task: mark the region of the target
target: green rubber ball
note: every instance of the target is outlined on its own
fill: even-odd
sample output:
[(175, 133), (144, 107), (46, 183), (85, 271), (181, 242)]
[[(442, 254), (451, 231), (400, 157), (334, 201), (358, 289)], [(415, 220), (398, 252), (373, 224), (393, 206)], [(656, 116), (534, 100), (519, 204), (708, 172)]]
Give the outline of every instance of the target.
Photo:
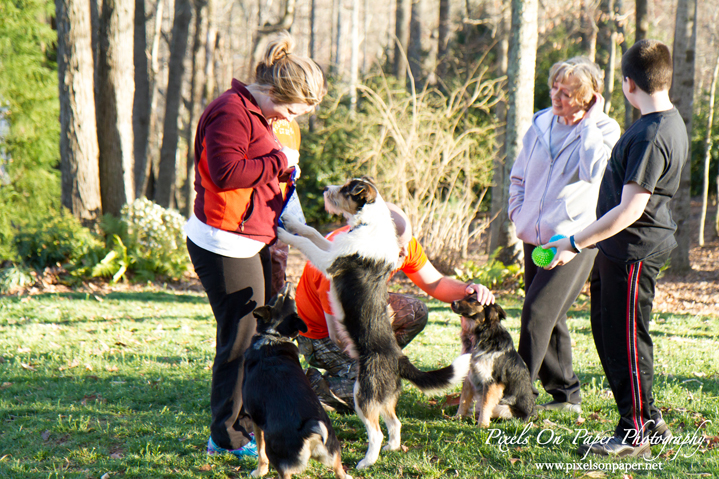
[(543, 268), (549, 265), (552, 261), (555, 255), (555, 251), (551, 249), (545, 249), (538, 245), (533, 251), (531, 256), (532, 260), (536, 266)]

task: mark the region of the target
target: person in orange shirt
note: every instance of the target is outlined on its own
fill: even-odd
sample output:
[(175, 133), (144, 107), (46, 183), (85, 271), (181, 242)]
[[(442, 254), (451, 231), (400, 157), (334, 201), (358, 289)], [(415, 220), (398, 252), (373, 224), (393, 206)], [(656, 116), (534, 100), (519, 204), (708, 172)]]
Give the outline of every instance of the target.
[[(356, 377), (356, 361), (345, 353), (346, 341), (339, 333), (329, 300), (330, 280), (307, 261), (297, 287), (296, 296), (297, 311), (309, 329), (298, 337), (299, 349), (310, 366), (306, 372), (313, 388), (325, 407), (342, 412), (354, 412), (353, 390)], [(470, 294), (476, 294), (479, 302), (483, 304), (494, 304), (494, 295), (484, 286), (472, 283), (465, 283), (439, 273), (428, 259), (422, 247), (412, 233), (412, 227), (406, 214), (394, 204), (387, 203), (396, 226), (401, 249), (400, 255), (401, 265), (395, 272), (401, 271), (423, 291), (434, 298), (447, 303), (461, 299)], [(402, 349), (425, 328), (428, 318), (428, 309), (424, 302), (412, 296), (395, 293), (389, 293), (390, 317), (398, 344)], [(327, 238), (331, 240), (339, 233), (348, 230), (348, 225), (330, 233)], [(318, 369), (326, 370), (324, 376)]]

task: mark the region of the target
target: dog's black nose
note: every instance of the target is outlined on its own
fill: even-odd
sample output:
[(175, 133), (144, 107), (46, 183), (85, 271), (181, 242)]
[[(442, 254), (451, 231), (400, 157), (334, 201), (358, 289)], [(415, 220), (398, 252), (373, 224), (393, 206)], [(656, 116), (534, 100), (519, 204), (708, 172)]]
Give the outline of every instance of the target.
[(329, 186), (325, 186), (323, 190), (323, 193), (328, 191), (329, 190)]

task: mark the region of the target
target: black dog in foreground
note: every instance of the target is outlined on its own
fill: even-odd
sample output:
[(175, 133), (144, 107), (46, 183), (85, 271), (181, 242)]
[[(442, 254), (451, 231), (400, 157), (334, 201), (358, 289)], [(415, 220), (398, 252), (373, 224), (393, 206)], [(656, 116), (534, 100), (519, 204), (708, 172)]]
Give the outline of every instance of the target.
[(496, 304), (482, 305), (476, 301), (476, 295), (471, 295), (451, 304), (452, 311), (461, 316), (463, 353), (471, 352), (472, 356), (469, 374), (462, 388), (457, 416), (468, 416), (473, 402), (477, 400), (476, 411), (478, 415), (478, 422), (481, 427), (489, 427), (491, 417), (501, 417), (506, 418), (517, 417), (525, 421), (534, 415), (535, 398), (531, 388), (530, 376), (525, 363), (516, 351), (510, 334), (501, 324), (501, 320), (506, 319), (506, 314), (502, 308)]
[(292, 288), (288, 282), (284, 289), (267, 305), (256, 309), (253, 313), (257, 321), (257, 332), (245, 354), (242, 391), (245, 410), (253, 420), (255, 437), (258, 449), (258, 468), (251, 473), (254, 478), (267, 474), (270, 463), (279, 473), (280, 478), (287, 479), (305, 469), (310, 458), (317, 460), (332, 468), (339, 479), (352, 479), (344, 470), (341, 461), (341, 445), (334, 431), (330, 420), (320, 403), (301, 367), (298, 357), (298, 349), (291, 340), (301, 331), (307, 331), (307, 327), (296, 313), (295, 303), (291, 296)]

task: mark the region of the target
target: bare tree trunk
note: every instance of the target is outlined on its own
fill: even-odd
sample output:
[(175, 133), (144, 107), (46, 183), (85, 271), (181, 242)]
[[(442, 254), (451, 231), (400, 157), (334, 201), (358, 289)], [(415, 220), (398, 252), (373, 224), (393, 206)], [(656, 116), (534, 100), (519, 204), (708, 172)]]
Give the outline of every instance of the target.
[[(673, 52), (674, 68), (674, 73), (670, 95), (675, 106), (683, 118), (687, 131), (687, 136), (691, 141), (692, 135), (692, 123), (697, 25), (697, 0), (679, 0), (677, 7), (677, 12)], [(672, 216), (677, 225), (675, 236), (678, 246), (671, 254), (671, 265), (674, 272), (682, 273), (691, 270), (691, 266), (689, 258), (691, 231), (689, 227), (691, 192), (691, 149), (687, 161), (682, 171), (679, 189), (671, 202)]]
[(182, 97), (182, 83), (184, 72), (184, 60), (188, 42), (189, 26), (192, 15), (192, 8), (189, 0), (175, 0), (175, 9), (172, 32), (166, 100), (165, 115), (163, 126), (163, 137), (160, 155), (160, 163), (154, 201), (165, 208), (173, 207), (176, 175), (177, 144), (179, 133), (178, 121)]
[(214, 61), (214, 55), (217, 42), (218, 31), (215, 22), (215, 12), (217, 0), (208, 0), (207, 13), (208, 21), (207, 34), (205, 42), (205, 74), (204, 72), (205, 83), (203, 95), (203, 107), (210, 103), (214, 98), (218, 96), (217, 87), (215, 80)]
[(343, 4), (341, 0), (337, 0), (335, 38), (334, 36), (335, 48), (335, 55), (333, 65), (334, 73), (341, 78), (343, 58), (342, 53), (342, 28), (343, 24), (342, 17)]
[(636, 24), (635, 35), (635, 42), (647, 38), (649, 24), (648, 9), (648, 0), (635, 0), (635, 20)]
[(599, 29), (594, 18), (596, 6), (594, 1), (583, 0), (581, 21), (582, 27), (582, 33), (581, 37), (582, 43), (582, 49), (584, 53), (591, 61), (595, 61), (596, 59), (597, 37)]
[(409, 67), (417, 89), (421, 89), (421, 85), (423, 76), (422, 65), (422, 22), (423, 0), (411, 0), (411, 8), (410, 31), (409, 41), (407, 51)]
[(77, 218), (87, 224), (96, 221), (101, 214), (101, 202), (98, 161), (99, 149), (97, 141), (93, 77), (94, 65), (91, 41), (91, 24), (88, 14), (91, 3), (87, 0), (56, 0), (56, 12), (58, 39), (57, 54), (59, 89), (61, 134), (60, 140), (62, 203)]
[(164, 5), (164, 0), (157, 0), (154, 21), (152, 42), (150, 50), (149, 93), (149, 101), (146, 106), (149, 117), (148, 136), (146, 154), (146, 163), (141, 173), (142, 177), (136, 180), (136, 184), (140, 185), (141, 189), (136, 196), (144, 196), (151, 199), (154, 197), (155, 181), (158, 176), (159, 155), (158, 140), (158, 110), (157, 106), (159, 95), (159, 51), (162, 34), (162, 29)]
[[(699, 246), (704, 247), (704, 240), (705, 226), (708, 203), (709, 180), (711, 157), (711, 152), (713, 144), (712, 135), (715, 96), (716, 92), (717, 80), (719, 76), (719, 54), (717, 58), (711, 81), (709, 101), (709, 109), (707, 123), (707, 130), (705, 140), (705, 152), (702, 197), (702, 210), (700, 218), (699, 237)], [(719, 217), (719, 213), (716, 215)]]
[[(639, 41), (647, 38), (649, 24), (648, 11), (648, 0), (635, 0), (635, 43)], [(641, 114), (639, 110), (633, 107), (631, 108), (632, 114), (632, 123), (640, 118)], [(629, 103), (625, 103), (626, 106)]]
[[(622, 14), (623, 8), (623, 0), (615, 0), (614, 11), (614, 18), (618, 35), (621, 39), (619, 44), (623, 55), (628, 50), (627, 35), (625, 28), (628, 16)], [(626, 131), (633, 122), (633, 108), (626, 97), (623, 96), (624, 108), (625, 108), (624, 125)]]
[(363, 41), (362, 70), (362, 74), (364, 77), (367, 73), (369, 65), (368, 45), (369, 43), (368, 38), (368, 34), (370, 26), (369, 0), (363, 0)]
[(351, 21), (351, 44), (350, 79), (350, 111), (352, 115), (356, 114), (357, 108), (357, 90), (359, 71), (359, 18), (360, 0), (353, 0), (352, 4)]
[(145, 0), (135, 0), (134, 52), (134, 67), (135, 93), (133, 105), (134, 161), (135, 194), (137, 198), (144, 194), (143, 186), (146, 176), (145, 170), (147, 165), (147, 151), (149, 135), (150, 113), (148, 106), (150, 102), (150, 87), (147, 44)]
[(337, 12), (340, 7), (340, 0), (332, 0), (331, 9), (332, 7), (330, 18), (331, 18), (330, 23), (330, 71), (333, 72), (336, 70), (337, 60), (336, 62), (337, 55), (337, 51), (338, 41), (336, 40), (337, 34), (336, 28), (337, 26), (335, 20), (337, 17)]
[(277, 23), (261, 25), (256, 32), (252, 51), (251, 61), (248, 70), (254, 74), (255, 66), (259, 60), (264, 46), (262, 40), (267, 36), (274, 33), (277, 33), (283, 30), (290, 30), (294, 22), (296, 2), (296, 0), (286, 0), (284, 12), (282, 17)]
[(207, 47), (204, 43), (207, 39), (208, 20), (207, 13), (207, 0), (194, 0), (195, 16), (192, 56), (192, 68), (190, 82), (190, 94), (188, 106), (189, 115), (186, 133), (187, 152), (185, 194), (186, 202), (185, 216), (190, 217), (194, 208), (195, 191), (194, 186), (194, 158), (195, 120), (199, 118), (202, 105), (204, 77), (205, 70), (201, 53)]
[(614, 0), (602, 0), (600, 7), (600, 17), (598, 37), (599, 48), (598, 49), (597, 62), (604, 70), (604, 92), (605, 104), (604, 111), (607, 115), (611, 110), (612, 96), (614, 88), (614, 81), (616, 61), (616, 46), (617, 38), (616, 27), (614, 19)]
[[(505, 100), (498, 102), (496, 109), (497, 124), (501, 125), (497, 133), (497, 149), (494, 160), (491, 211), (491, 217), (495, 218), (490, 225), (489, 253), (493, 252), (500, 247), (504, 248), (512, 239), (505, 221), (500, 221), (500, 217), (508, 206), (508, 178), (511, 168), (506, 159), (506, 137), (507, 105)], [(503, 0), (502, 16), (498, 27), (497, 58), (497, 77), (507, 75), (511, 15), (510, 0)], [(505, 186), (505, 176), (507, 181)]]
[(412, 0), (397, 0), (395, 18), (396, 18), (395, 31), (395, 44), (394, 53), (393, 72), (396, 78), (403, 80), (406, 76), (408, 48), (410, 33), (410, 28)]
[(133, 120), (134, 76), (134, 16), (135, 0), (104, 0), (100, 22), (98, 66), (98, 96), (96, 100), (97, 133), (100, 152), (99, 163), (101, 196), (104, 212), (118, 217), (123, 206), (135, 198)]
[(310, 38), (309, 39), (309, 56), (314, 59), (316, 54), (316, 0), (311, 0), (310, 6), (309, 31)]
[(451, 13), (451, 4), (450, 0), (439, 0), (439, 14), (438, 37), (437, 64), (436, 73), (439, 78), (443, 80), (447, 73), (448, 69), (448, 51), (450, 39)]
[[(534, 98), (534, 80), (538, 34), (538, 0), (512, 0), (512, 25), (509, 45), (507, 118), (505, 174), (503, 180), (503, 192), (508, 198), (509, 180), (509, 172), (521, 148), (523, 137), (530, 126), (533, 113), (533, 102), (527, 100)], [(500, 224), (498, 245), (503, 247), (498, 257), (504, 264), (520, 261), (522, 257), (522, 246), (516, 236), (513, 223), (508, 219), (506, 202), (497, 219)]]

